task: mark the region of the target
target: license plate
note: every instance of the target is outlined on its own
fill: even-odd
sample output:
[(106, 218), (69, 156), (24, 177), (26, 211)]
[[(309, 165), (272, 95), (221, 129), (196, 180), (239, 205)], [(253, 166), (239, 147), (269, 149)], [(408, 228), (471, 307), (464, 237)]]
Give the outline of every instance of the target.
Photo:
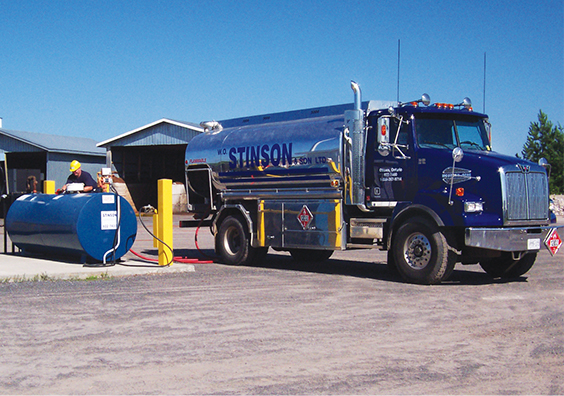
[(527, 242), (527, 246), (528, 250), (539, 250), (541, 245), (540, 243), (540, 239), (534, 238), (536, 239), (529, 239)]

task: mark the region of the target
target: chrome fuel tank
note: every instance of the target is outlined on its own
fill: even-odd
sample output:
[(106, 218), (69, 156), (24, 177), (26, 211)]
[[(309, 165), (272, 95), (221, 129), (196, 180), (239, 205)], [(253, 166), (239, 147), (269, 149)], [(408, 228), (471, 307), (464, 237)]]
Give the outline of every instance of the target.
[(295, 187), (335, 186), (341, 178), (344, 119), (343, 115), (339, 115), (228, 128), (221, 131), (202, 134), (191, 140), (186, 149), (185, 162), (186, 170), (205, 167), (210, 169), (214, 186), (220, 190)]

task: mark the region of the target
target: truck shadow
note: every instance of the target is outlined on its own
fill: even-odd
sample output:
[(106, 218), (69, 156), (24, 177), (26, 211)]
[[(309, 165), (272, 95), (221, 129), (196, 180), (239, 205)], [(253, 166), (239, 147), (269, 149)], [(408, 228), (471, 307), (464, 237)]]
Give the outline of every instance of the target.
[(388, 269), (386, 263), (381, 262), (368, 263), (364, 261), (343, 260), (332, 258), (322, 262), (307, 262), (303, 261), (299, 262), (289, 256), (273, 255), (269, 255), (260, 263), (255, 265), (255, 267), (302, 272), (332, 275), (340, 275), (361, 278), (376, 279), (391, 282), (403, 282), (401, 275), (392, 273)]
[[(379, 280), (388, 282), (405, 283), (405, 282), (399, 273), (390, 271), (385, 262), (372, 262), (332, 259), (319, 263), (297, 262), (290, 257), (276, 256), (269, 255), (263, 262), (254, 266), (273, 269), (286, 270), (355, 277)], [(455, 269), (448, 280), (442, 282), (439, 286), (460, 285), (467, 285), (472, 286), (510, 283), (519, 282), (526, 282), (527, 278), (525, 276), (509, 279), (495, 279), (484, 272), (466, 269), (461, 266)]]
[(493, 278), (484, 272), (469, 270), (460, 265), (460, 267), (456, 267), (449, 279), (440, 284), (445, 286), (452, 285), (468, 285), (472, 286), (481, 285), (502, 284), (513, 283), (520, 283), (527, 282), (527, 276), (522, 276), (514, 278)]
[[(361, 278), (372, 279), (390, 282), (405, 283), (399, 273), (395, 273), (389, 270), (386, 262), (373, 262), (346, 260), (331, 258), (322, 262), (299, 262), (286, 254), (270, 253), (260, 262), (255, 264), (251, 267), (279, 270), (334, 275), (340, 275)], [(526, 276), (509, 279), (495, 279), (480, 270), (476, 270), (476, 266), (465, 267), (458, 264), (449, 279), (441, 283), (440, 286), (459, 285), (485, 285), (524, 282), (528, 281)], [(213, 249), (206, 249), (201, 252), (191, 249), (179, 249), (174, 252), (183, 257), (198, 258), (202, 260), (213, 258), (218, 265), (225, 265), (218, 262)]]

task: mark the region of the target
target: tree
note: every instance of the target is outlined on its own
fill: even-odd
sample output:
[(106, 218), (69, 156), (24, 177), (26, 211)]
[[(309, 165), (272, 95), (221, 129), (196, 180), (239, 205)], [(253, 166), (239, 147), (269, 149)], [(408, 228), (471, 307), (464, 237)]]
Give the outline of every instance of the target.
[(552, 194), (564, 194), (564, 128), (559, 123), (556, 127), (548, 119), (547, 115), (540, 110), (538, 117), (538, 122), (531, 122), (529, 129), (527, 140), (521, 153), (524, 158), (537, 163), (540, 158), (545, 158), (551, 166), (551, 170), (549, 182), (550, 190)]

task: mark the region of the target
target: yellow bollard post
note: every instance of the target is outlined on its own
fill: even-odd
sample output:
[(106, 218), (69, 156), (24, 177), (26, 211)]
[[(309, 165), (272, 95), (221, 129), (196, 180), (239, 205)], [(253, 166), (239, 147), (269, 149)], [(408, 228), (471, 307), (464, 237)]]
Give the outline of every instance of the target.
[(162, 266), (172, 264), (173, 258), (173, 232), (172, 187), (172, 180), (168, 179), (160, 179), (158, 182), (158, 217), (159, 237), (165, 244), (158, 242), (158, 264)]
[(43, 190), (45, 194), (55, 194), (56, 190), (55, 189), (55, 181), (51, 180), (44, 180), (43, 185)]
[(152, 217), (153, 219), (153, 235), (157, 238), (153, 238), (153, 247), (158, 248), (159, 243), (157, 239), (161, 239), (161, 236), (159, 235), (158, 216), (158, 211), (156, 208)]

